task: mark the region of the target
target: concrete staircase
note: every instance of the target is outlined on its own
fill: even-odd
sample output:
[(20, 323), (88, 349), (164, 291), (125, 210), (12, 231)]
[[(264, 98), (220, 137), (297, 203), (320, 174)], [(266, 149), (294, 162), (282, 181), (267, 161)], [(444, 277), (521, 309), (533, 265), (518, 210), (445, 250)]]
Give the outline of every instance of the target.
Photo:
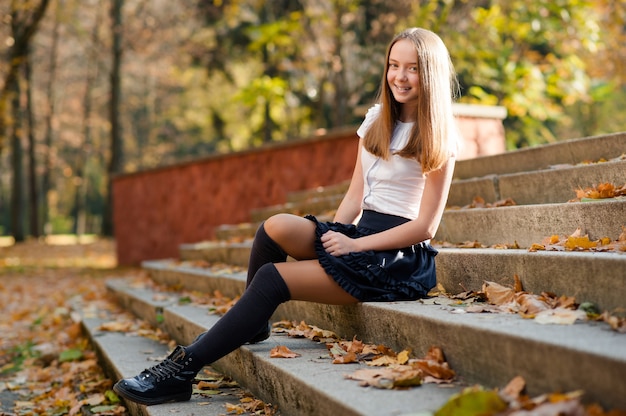
[[(550, 392), (584, 390), (584, 402), (598, 403), (608, 409), (626, 409), (626, 334), (620, 334), (602, 322), (578, 322), (572, 325), (543, 325), (515, 314), (463, 313), (462, 307), (434, 302), (367, 303), (342, 307), (292, 301), (280, 306), (273, 319), (302, 320), (347, 338), (385, 345), (397, 351), (410, 348), (416, 357), (422, 357), (431, 346), (440, 346), (459, 379), (451, 388), (428, 384), (408, 390), (381, 390), (363, 387), (343, 376), (356, 370), (356, 365), (332, 365), (324, 345), (275, 333), (264, 343), (242, 347), (212, 366), (229, 375), (263, 401), (277, 405), (283, 415), (410, 415), (434, 411), (466, 385), (480, 384), (488, 388), (504, 387), (514, 376), (521, 376), (527, 381), (527, 392), (532, 396)], [(593, 240), (606, 237), (616, 241), (626, 223), (626, 197), (590, 202), (566, 202), (576, 197), (574, 190), (609, 182), (621, 187), (626, 181), (626, 132), (575, 140), (458, 162), (448, 206), (468, 206), (477, 195), (489, 203), (511, 198), (517, 205), (494, 208), (447, 209), (435, 240), (451, 243), (441, 248), (437, 259), (438, 281), (449, 294), (481, 289), (485, 280), (512, 286), (514, 274), (520, 277), (526, 292), (575, 296), (578, 303), (593, 302), (599, 309), (618, 313), (626, 308), (626, 252), (528, 251), (528, 247), (552, 235), (569, 235), (579, 228)], [(330, 218), (348, 184), (338, 185), (292, 194), (286, 204), (251, 212), (251, 223), (221, 226), (214, 241), (181, 245), (179, 259), (145, 261), (142, 266), (156, 284), (178, 290), (160, 291), (149, 285), (138, 286), (127, 280), (110, 280), (107, 287), (125, 309), (151, 324), (160, 327), (181, 344), (187, 344), (219, 318), (200, 306), (179, 303), (181, 290), (212, 293), (216, 290), (231, 298), (242, 293), (252, 235), (261, 221), (277, 212), (311, 213)], [(116, 378), (131, 376), (154, 363), (146, 362), (146, 349), (164, 354), (164, 347), (146, 339), (133, 339), (97, 332), (97, 320), (85, 319), (85, 326), (101, 353), (102, 361)], [(191, 402), (148, 407), (128, 404), (132, 414), (226, 414), (218, 397), (200, 408), (203, 399), (195, 395)], [(269, 351), (282, 344), (303, 355), (295, 359), (270, 359)], [(195, 259), (232, 266), (232, 270), (197, 267)], [(478, 241), (484, 248), (454, 248), (455, 242)], [(515, 249), (488, 248), (506, 244), (519, 246)]]

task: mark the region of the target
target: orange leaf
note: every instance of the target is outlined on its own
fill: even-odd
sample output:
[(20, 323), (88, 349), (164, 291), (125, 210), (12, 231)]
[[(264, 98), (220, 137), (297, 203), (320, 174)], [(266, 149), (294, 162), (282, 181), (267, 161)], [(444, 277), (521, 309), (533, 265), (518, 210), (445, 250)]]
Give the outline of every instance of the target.
[(274, 348), (270, 351), (270, 357), (273, 358), (295, 358), (300, 356), (301, 355), (292, 351), (287, 347), (282, 345)]
[(546, 310), (550, 309), (549, 305), (534, 295), (526, 293), (521, 293), (516, 297), (516, 301), (520, 304), (521, 310), (524, 313), (528, 315), (535, 315), (540, 312)]
[(335, 355), (332, 363), (335, 364), (345, 364), (358, 362), (357, 355), (353, 352), (348, 352), (345, 354), (337, 356), (336, 357)]
[(514, 300), (515, 291), (512, 289), (504, 286), (494, 282), (490, 282), (486, 281), (483, 285), (483, 290), (489, 302), (496, 305), (503, 305), (509, 303)]
[(422, 374), (420, 370), (410, 366), (397, 366), (393, 367), (385, 367), (373, 369), (360, 369), (349, 375), (346, 375), (346, 378), (361, 381), (361, 386), (371, 386), (379, 388), (390, 389), (397, 387), (419, 386), (422, 381)]

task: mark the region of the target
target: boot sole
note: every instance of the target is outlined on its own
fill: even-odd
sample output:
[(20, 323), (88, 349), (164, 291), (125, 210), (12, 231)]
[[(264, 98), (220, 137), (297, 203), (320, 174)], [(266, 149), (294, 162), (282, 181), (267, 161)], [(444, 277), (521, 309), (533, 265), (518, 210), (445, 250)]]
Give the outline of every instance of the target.
[(141, 404), (149, 406), (161, 404), (169, 402), (176, 402), (189, 401), (191, 397), (191, 392), (185, 392), (167, 396), (163, 396), (156, 398), (151, 399), (142, 397), (130, 392), (115, 384), (113, 388), (114, 392), (125, 399)]

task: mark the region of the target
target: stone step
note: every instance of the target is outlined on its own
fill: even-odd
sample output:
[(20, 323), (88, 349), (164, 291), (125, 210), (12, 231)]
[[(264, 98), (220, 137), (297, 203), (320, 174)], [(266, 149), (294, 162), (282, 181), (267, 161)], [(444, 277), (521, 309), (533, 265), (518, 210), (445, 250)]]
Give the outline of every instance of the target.
[[(592, 302), (603, 310), (613, 311), (626, 306), (626, 253), (606, 252), (572, 252), (544, 251), (530, 252), (525, 249), (463, 248), (440, 248), (436, 263), (437, 271), (437, 279), (447, 292), (454, 294), (470, 290), (479, 291), (486, 280), (511, 286), (515, 275), (520, 277), (527, 292), (534, 293), (551, 292), (561, 295), (574, 296), (579, 303)], [(213, 250), (188, 250), (184, 260), (203, 260), (212, 263), (224, 263), (246, 268), (248, 263), (250, 243), (246, 244), (224, 245)], [(186, 273), (194, 273), (198, 268), (181, 266), (170, 269), (171, 262), (144, 262), (143, 266), (154, 274), (165, 268), (171, 274), (176, 275), (175, 270), (184, 273), (168, 284), (176, 285), (179, 279), (183, 280)], [(239, 293), (242, 287), (235, 287), (228, 293)], [(221, 285), (231, 282), (231, 278), (227, 278)], [(212, 291), (216, 288), (208, 288), (204, 291)]]
[[(626, 184), (626, 155), (624, 159), (601, 163), (560, 166), (548, 169), (497, 175), (492, 174), (484, 177), (474, 177), (470, 179), (455, 179), (452, 183), (447, 205), (451, 207), (469, 205), (477, 195), (489, 203), (509, 198), (513, 199), (517, 205), (556, 203), (563, 203), (576, 198), (576, 190), (591, 187), (607, 182), (619, 186)], [(337, 186), (304, 191), (289, 197), (288, 203), (253, 210), (250, 215), (253, 222), (258, 223), (277, 213), (286, 212), (298, 215), (311, 214), (315, 215), (336, 210), (346, 191), (345, 183)]]
[[(548, 170), (500, 175), (491, 175), (487, 177), (462, 180), (455, 180), (452, 184), (448, 203), (449, 207), (460, 207), (468, 205), (478, 196), (490, 203), (509, 198), (513, 199), (518, 206), (563, 203), (576, 198), (576, 190), (595, 186), (602, 183), (611, 183), (619, 187), (626, 182), (626, 159), (599, 164), (584, 165)], [(316, 215), (333, 212), (338, 206), (343, 196), (342, 194), (330, 194), (325, 197), (319, 195), (314, 199), (306, 199), (256, 210), (251, 213), (252, 223), (222, 226), (216, 231), (217, 239), (222, 240), (243, 239), (252, 238), (260, 222), (272, 215), (283, 212), (289, 212), (297, 215), (310, 214)], [(331, 218), (332, 214), (325, 217)]]
[[(212, 367), (229, 376), (266, 403), (276, 404), (282, 415), (368, 415), (377, 416), (411, 414), (415, 412), (432, 412), (445, 403), (451, 395), (459, 391), (460, 386), (440, 388), (429, 383), (411, 390), (384, 390), (360, 387), (356, 381), (347, 380), (344, 376), (366, 365), (333, 365), (325, 345), (305, 339), (290, 338), (281, 334), (273, 334), (266, 342), (253, 345), (245, 345), (214, 363)], [(190, 344), (198, 334), (211, 328), (218, 320), (217, 316), (208, 314), (206, 308), (190, 305), (178, 305), (178, 294), (167, 292), (161, 293), (145, 288), (134, 286), (122, 280), (108, 282), (108, 287), (121, 304), (147, 322), (158, 325), (181, 344)], [(279, 345), (283, 345), (302, 356), (295, 359), (270, 359), (270, 350)], [(196, 407), (197, 411), (206, 414), (204, 408)], [(194, 394), (193, 401), (201, 401)]]
[[(334, 332), (347, 339), (355, 337), (368, 343), (380, 343), (398, 351), (409, 348), (419, 357), (434, 345), (441, 348), (451, 366), (466, 384), (478, 383), (490, 388), (502, 386), (518, 374), (528, 381), (528, 393), (533, 396), (547, 392), (585, 390), (585, 401), (597, 402), (608, 408), (626, 408), (626, 337), (610, 330), (606, 324), (583, 322), (572, 325), (541, 325), (531, 320), (508, 314), (482, 314), (462, 313), (462, 307), (416, 302), (369, 303), (347, 306), (335, 306), (293, 301), (281, 305), (273, 319), (300, 320)], [(384, 392), (362, 389), (342, 376), (353, 369), (321, 364), (330, 362), (318, 358), (325, 353), (325, 348), (273, 335), (269, 342), (241, 348), (213, 365), (220, 371), (232, 376), (259, 398), (276, 404), (287, 414), (337, 414), (318, 404), (328, 402), (342, 410), (338, 414), (400, 414), (431, 410), (446, 399), (449, 391), (436, 389), (429, 390), (411, 389), (404, 397), (402, 392)], [(207, 314), (206, 309), (190, 305), (178, 305), (178, 293), (155, 293), (148, 289), (133, 287), (127, 283), (111, 281), (108, 286), (125, 308), (151, 323), (158, 324), (182, 344), (190, 343), (198, 333), (209, 327), (216, 318)], [(294, 361), (267, 359), (270, 349), (281, 343), (304, 356)], [(201, 279), (212, 280), (212, 272), (199, 270), (192, 274), (178, 275), (178, 285), (195, 286)], [(225, 287), (219, 282), (203, 283), (203, 291), (213, 285), (221, 290)], [(168, 271), (164, 268), (158, 273), (151, 273), (156, 282)], [(243, 276), (237, 273), (232, 280), (243, 286)], [(383, 408), (374, 409), (368, 406), (382, 403)], [(218, 279), (228, 279), (229, 275), (219, 274)], [(259, 356), (266, 357), (261, 364)], [(375, 401), (368, 396), (376, 395)]]
[(626, 155), (624, 160), (593, 164), (562, 167), (558, 168), (497, 175), (490, 175), (485, 177), (459, 180), (454, 180), (451, 186), (447, 206), (465, 206), (471, 203), (475, 197), (480, 196), (487, 202), (491, 203), (509, 198), (513, 199), (517, 205), (522, 205), (556, 203), (563, 203), (576, 198), (576, 190), (591, 187), (604, 183), (611, 183), (618, 187), (626, 184)]
[[(595, 186), (602, 183), (611, 183), (617, 186), (626, 185), (626, 159), (606, 163), (572, 166), (502, 175), (491, 175), (484, 177), (453, 181), (447, 203), (449, 207), (469, 205), (477, 197), (481, 197), (489, 203), (510, 198), (518, 205), (557, 203), (563, 203), (576, 198), (576, 190)], [(329, 190), (317, 190), (301, 193), (307, 195), (311, 192), (316, 192), (315, 197), (306, 197), (296, 196), (291, 202), (253, 210), (250, 218), (257, 224), (275, 214), (283, 212), (288, 212), (298, 215), (311, 214), (315, 215), (336, 210), (344, 195), (343, 187), (336, 187)]]
[(536, 294), (546, 292), (575, 297), (578, 303), (592, 302), (603, 311), (625, 310), (626, 306), (626, 253), (604, 252), (569, 252), (543, 251), (531, 252), (521, 249), (508, 249), (478, 248), (474, 249), (454, 248), (441, 248), (436, 258), (437, 280), (448, 292), (454, 294), (470, 290), (479, 291), (485, 281), (492, 281), (509, 287), (513, 285), (515, 275), (520, 277), (525, 291)]
[[(468, 241), (477, 241), (488, 246), (498, 244), (517, 244), (522, 248), (528, 248), (534, 243), (540, 243), (543, 239), (552, 235), (569, 236), (579, 228), (583, 234), (588, 234), (590, 239), (596, 240), (605, 237), (616, 240), (626, 225), (626, 197), (622, 197), (589, 202), (578, 202), (554, 204), (520, 205), (494, 208), (450, 209), (445, 211), (435, 239), (456, 244)], [(245, 241), (238, 243), (228, 243), (227, 232), (225, 227), (222, 241), (211, 241), (181, 245), (180, 251), (182, 259), (206, 259), (209, 252), (213, 252), (211, 260), (245, 266), (247, 254), (242, 253), (249, 243)], [(242, 240), (251, 240), (258, 226), (258, 222), (233, 227)]]
[(333, 185), (318, 187), (313, 189), (289, 193), (287, 196), (287, 202), (296, 203), (301, 202), (305, 202), (309, 200), (315, 199), (320, 197), (331, 196), (343, 196), (347, 192), (350, 182), (351, 181), (346, 181)]
[(534, 243), (539, 243), (546, 237), (553, 235), (570, 235), (579, 227), (583, 234), (588, 234), (590, 239), (595, 240), (606, 237), (616, 240), (622, 231), (622, 226), (626, 225), (626, 198), (622, 197), (591, 202), (509, 206), (505, 207), (450, 210), (445, 211), (435, 239), (452, 243), (460, 243), (468, 241), (477, 241), (485, 245), (517, 243), (521, 248), (528, 248)]
[[(490, 202), (512, 197), (519, 204), (529, 204), (565, 202), (575, 197), (575, 190), (605, 182), (613, 182), (619, 186), (626, 182), (626, 131), (621, 133), (611, 134), (564, 141), (472, 159), (457, 161), (455, 171), (455, 179), (449, 196), (453, 202), (447, 205), (466, 205), (476, 196), (481, 196)], [(342, 196), (347, 190), (349, 185), (349, 181), (338, 184), (288, 194), (287, 202), (296, 203), (326, 196)], [(607, 163), (597, 163), (602, 159), (606, 160), (619, 159)], [(464, 191), (468, 187), (475, 187), (476, 191)], [(485, 184), (480, 183), (485, 180)]]
[[(511, 197), (518, 205), (561, 203), (574, 199), (576, 189), (589, 187), (608, 182), (621, 187), (626, 181), (626, 132), (565, 141), (457, 162), (447, 206), (452, 207), (469, 205), (477, 195), (489, 203)], [(238, 224), (226, 224), (216, 229), (216, 239), (226, 241), (251, 239), (260, 222), (277, 213), (290, 212), (299, 215), (308, 214), (319, 215), (332, 212), (337, 208), (350, 183), (343, 183), (292, 193), (287, 196), (287, 203), (253, 210), (250, 223)], [(582, 164), (586, 161), (598, 162), (603, 158), (610, 162)]]
[(250, 214), (252, 222), (258, 223), (276, 214), (286, 212), (298, 215), (312, 214), (317, 215), (335, 211), (343, 198), (343, 194), (331, 194), (326, 196), (322, 195), (316, 198), (302, 201), (292, 202), (257, 209), (253, 209)]
[(454, 176), (458, 179), (466, 179), (491, 175), (497, 175), (547, 169), (551, 166), (564, 164), (577, 165), (585, 161), (595, 162), (604, 159), (609, 160), (623, 155), (626, 151), (626, 132), (609, 134), (562, 141), (551, 144), (542, 145), (521, 149), (500, 154), (474, 158), (457, 162)]
[[(209, 241), (197, 243), (183, 244), (179, 246), (180, 259), (188, 261), (193, 260), (204, 260), (213, 263), (221, 263), (241, 267), (247, 267), (252, 243), (251, 238), (241, 243), (230, 243), (223, 241)], [(150, 264), (150, 262), (144, 262), (141, 264)]]

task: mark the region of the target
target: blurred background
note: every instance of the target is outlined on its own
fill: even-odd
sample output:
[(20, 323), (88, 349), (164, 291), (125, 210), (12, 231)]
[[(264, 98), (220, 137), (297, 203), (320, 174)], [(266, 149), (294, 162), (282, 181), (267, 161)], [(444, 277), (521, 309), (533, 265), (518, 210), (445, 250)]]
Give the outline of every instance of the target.
[(436, 31), (448, 46), (461, 83), (460, 103), (506, 107), (506, 146), (508, 150), (561, 140), (626, 130), (626, 0), (247, 0), (0, 0), (0, 236), (11, 236), (10, 242), (51, 234), (112, 235), (109, 193), (111, 177), (215, 154), (245, 150), (269, 143), (298, 139), (345, 126), (358, 125), (366, 109), (375, 99), (381, 79), (385, 49), (393, 34), (412, 25)]

